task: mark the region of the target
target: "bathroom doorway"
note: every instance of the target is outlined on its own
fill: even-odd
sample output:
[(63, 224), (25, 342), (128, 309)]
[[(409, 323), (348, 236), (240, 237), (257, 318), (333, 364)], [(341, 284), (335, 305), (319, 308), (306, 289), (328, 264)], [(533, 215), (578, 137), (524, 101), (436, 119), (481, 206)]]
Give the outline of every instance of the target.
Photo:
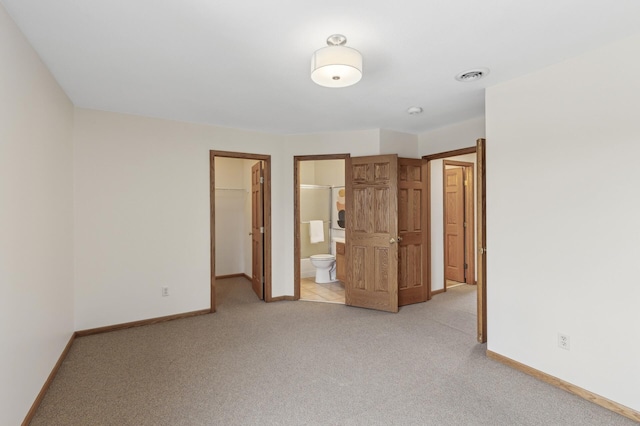
[[(271, 158), (267, 155), (219, 151), (210, 151), (210, 172), (211, 292), (211, 313), (216, 311), (216, 280), (243, 277), (247, 280), (258, 298), (268, 302), (273, 301), (271, 294)], [(215, 248), (224, 246), (224, 250)]]
[(294, 212), (295, 233), (294, 246), (294, 299), (345, 304), (344, 282), (346, 274), (346, 267), (344, 246), (345, 228), (345, 159), (350, 158), (348, 154), (300, 156), (294, 157), (294, 185), (295, 189)]

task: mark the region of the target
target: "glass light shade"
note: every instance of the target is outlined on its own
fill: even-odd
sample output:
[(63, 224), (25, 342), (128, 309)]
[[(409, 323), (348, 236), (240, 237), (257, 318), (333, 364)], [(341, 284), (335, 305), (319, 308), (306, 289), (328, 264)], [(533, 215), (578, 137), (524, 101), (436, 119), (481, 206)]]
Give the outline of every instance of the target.
[(311, 79), (317, 84), (326, 87), (337, 88), (350, 86), (357, 83), (362, 77), (362, 55), (357, 50), (344, 46), (329, 46), (318, 50), (313, 54), (311, 62)]

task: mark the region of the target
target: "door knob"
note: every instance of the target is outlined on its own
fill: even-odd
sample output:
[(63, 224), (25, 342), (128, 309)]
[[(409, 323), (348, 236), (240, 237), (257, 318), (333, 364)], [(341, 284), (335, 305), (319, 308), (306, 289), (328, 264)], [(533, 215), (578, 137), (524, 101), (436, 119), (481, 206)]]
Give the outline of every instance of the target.
[(393, 238), (390, 239), (390, 244), (393, 244), (397, 241)]
[(251, 232), (247, 235), (251, 236), (253, 233)]
[(397, 239), (398, 242), (401, 242), (403, 240), (401, 236), (398, 236)]

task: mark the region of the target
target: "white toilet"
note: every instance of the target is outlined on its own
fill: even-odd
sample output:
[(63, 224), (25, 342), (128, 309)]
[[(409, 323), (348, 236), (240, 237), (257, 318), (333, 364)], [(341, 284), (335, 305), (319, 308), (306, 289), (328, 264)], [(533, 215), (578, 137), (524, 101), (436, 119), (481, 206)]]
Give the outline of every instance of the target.
[(330, 254), (318, 254), (314, 255), (311, 255), (310, 258), (311, 263), (316, 269), (315, 283), (330, 283), (336, 281), (335, 275), (336, 271), (335, 256)]

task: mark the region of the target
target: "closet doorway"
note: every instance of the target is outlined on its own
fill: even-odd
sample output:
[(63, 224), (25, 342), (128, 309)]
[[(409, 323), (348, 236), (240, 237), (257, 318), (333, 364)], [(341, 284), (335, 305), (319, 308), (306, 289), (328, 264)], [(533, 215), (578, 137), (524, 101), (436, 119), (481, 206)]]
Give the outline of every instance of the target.
[[(210, 151), (210, 219), (211, 305), (210, 312), (216, 312), (216, 280), (237, 277), (244, 277), (249, 281), (257, 297), (268, 302), (272, 301), (271, 282), (271, 157), (266, 155), (220, 151)], [(216, 247), (225, 248), (216, 251)]]
[[(345, 304), (344, 278), (346, 271), (344, 252), (345, 232), (345, 159), (350, 158), (348, 154), (328, 155), (294, 156), (294, 227), (294, 299)], [(329, 257), (328, 270), (319, 273), (317, 267), (312, 264), (312, 259), (322, 255)], [(331, 256), (335, 257), (335, 263), (331, 263)]]

